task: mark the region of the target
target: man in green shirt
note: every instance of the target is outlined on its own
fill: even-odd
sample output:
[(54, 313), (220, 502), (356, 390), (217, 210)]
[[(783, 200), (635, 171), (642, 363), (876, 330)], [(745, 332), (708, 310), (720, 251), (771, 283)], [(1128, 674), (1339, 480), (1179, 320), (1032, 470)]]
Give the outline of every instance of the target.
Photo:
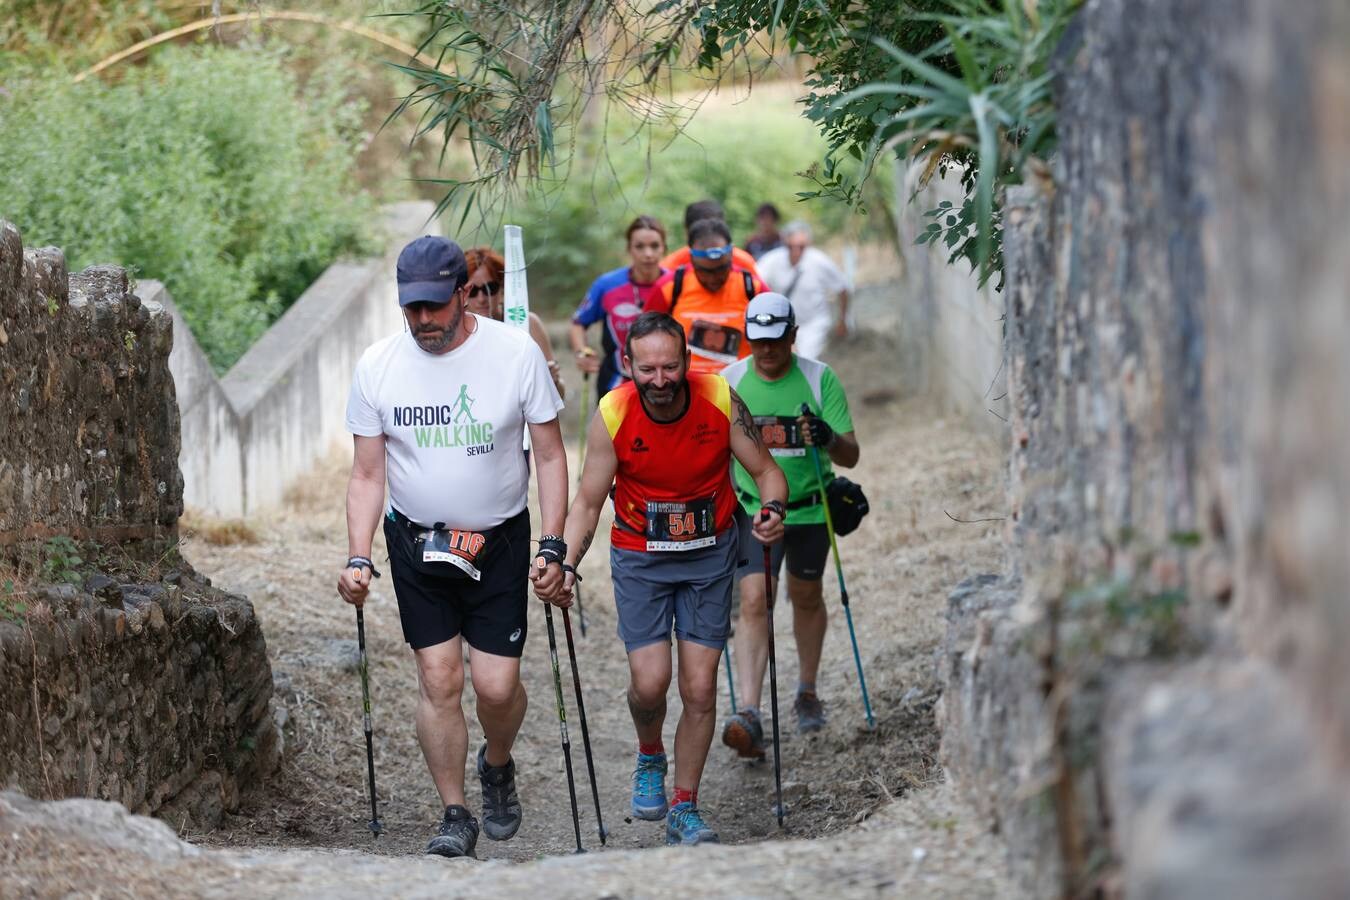
[[(789, 489), (785, 538), (771, 548), (772, 591), (776, 593), (778, 572), (787, 558), (787, 593), (792, 605), (800, 674), (794, 710), (800, 732), (821, 730), (827, 719), (815, 685), (828, 621), (821, 588), (830, 545), (810, 446), (818, 448), (826, 485), (833, 477), (830, 462), (845, 467), (856, 466), (860, 454), (845, 394), (833, 370), (819, 361), (798, 356), (791, 351), (797, 331), (790, 301), (780, 293), (762, 293), (751, 300), (746, 312), (746, 333), (752, 353), (721, 372), (749, 409), (765, 443), (787, 478)], [(744, 524), (741, 533), (741, 557), (746, 561), (739, 570), (740, 612), (734, 636), (741, 706), (724, 724), (722, 739), (742, 757), (755, 758), (765, 755), (759, 707), (768, 652), (768, 638), (763, 549)], [(762, 508), (753, 478), (737, 463), (733, 479), (747, 519)], [(813, 413), (807, 417), (800, 412), (804, 403)]]

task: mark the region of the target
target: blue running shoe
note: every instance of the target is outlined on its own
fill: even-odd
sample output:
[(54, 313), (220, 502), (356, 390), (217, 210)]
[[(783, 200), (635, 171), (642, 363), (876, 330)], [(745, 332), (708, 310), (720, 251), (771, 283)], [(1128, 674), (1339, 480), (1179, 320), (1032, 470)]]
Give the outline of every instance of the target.
[(681, 802), (670, 808), (667, 818), (666, 833), (666, 844), (671, 845), (691, 845), (703, 843), (721, 843), (717, 833), (711, 829), (703, 819), (698, 809), (691, 802)]
[(656, 821), (666, 816), (668, 806), (664, 788), (664, 780), (668, 770), (667, 759), (665, 753), (648, 755), (639, 753), (637, 757), (637, 764), (632, 777), (633, 789), (631, 805), (632, 814), (639, 819)]

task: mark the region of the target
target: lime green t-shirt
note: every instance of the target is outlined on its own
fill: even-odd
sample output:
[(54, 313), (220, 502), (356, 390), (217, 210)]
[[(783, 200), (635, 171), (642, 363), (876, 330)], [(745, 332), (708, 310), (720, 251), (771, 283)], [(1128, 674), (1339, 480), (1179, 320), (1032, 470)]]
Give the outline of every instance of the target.
[[(819, 485), (811, 449), (804, 446), (793, 422), (800, 414), (802, 403), (806, 404), (837, 433), (846, 433), (854, 430), (846, 397), (835, 373), (824, 362), (795, 356), (787, 375), (775, 381), (764, 380), (754, 369), (753, 358), (742, 359), (721, 372), (731, 386), (744, 401), (787, 479), (789, 490), (789, 507), (786, 525), (824, 524), (824, 508), (819, 504), (793, 509), (792, 504), (819, 496)], [(742, 507), (749, 514), (757, 514), (761, 506), (756, 485), (747, 471), (737, 462), (734, 466), (734, 481)], [(824, 483), (828, 484), (833, 476), (828, 453), (818, 449)]]

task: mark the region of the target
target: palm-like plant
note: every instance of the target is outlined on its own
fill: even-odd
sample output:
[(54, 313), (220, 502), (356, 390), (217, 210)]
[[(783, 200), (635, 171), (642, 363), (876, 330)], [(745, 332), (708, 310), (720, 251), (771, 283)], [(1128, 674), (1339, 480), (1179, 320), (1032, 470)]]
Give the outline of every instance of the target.
[[(865, 156), (864, 175), (891, 151), (913, 158), (924, 166), (920, 186), (953, 164), (961, 167), (965, 198), (959, 207), (947, 201), (924, 214), (933, 220), (919, 237), (920, 244), (942, 240), (950, 251), (950, 260), (967, 259), (982, 284), (1002, 268), (1001, 215), (1005, 187), (1021, 182), (1029, 171), (1040, 176), (1048, 172), (1045, 162), (1056, 147), (1055, 112), (1051, 90), (1051, 58), (1080, 0), (1004, 0), (999, 8), (983, 0), (950, 0), (950, 12), (925, 17), (941, 24), (946, 35), (922, 54), (910, 53), (880, 38), (875, 43), (893, 62), (891, 77), (841, 94), (834, 102), (835, 109), (865, 109), (878, 125)], [(855, 185), (836, 181), (829, 188), (848, 199)], [(955, 59), (956, 74), (934, 65), (936, 59)]]

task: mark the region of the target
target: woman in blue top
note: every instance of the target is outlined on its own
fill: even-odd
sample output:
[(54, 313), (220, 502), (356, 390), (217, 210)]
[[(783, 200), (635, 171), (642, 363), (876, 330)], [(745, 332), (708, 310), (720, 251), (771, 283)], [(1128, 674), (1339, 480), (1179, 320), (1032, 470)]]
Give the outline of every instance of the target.
[[(665, 272), (659, 263), (666, 251), (666, 233), (661, 223), (651, 216), (641, 215), (627, 227), (626, 236), (631, 265), (610, 271), (597, 278), (572, 317), (569, 337), (580, 371), (589, 374), (598, 374), (596, 400), (621, 383), (627, 376), (622, 367), (623, 347), (630, 327), (655, 291), (655, 284)], [(604, 325), (602, 332), (602, 351), (599, 355), (587, 344), (586, 331), (592, 325), (602, 321)]]

